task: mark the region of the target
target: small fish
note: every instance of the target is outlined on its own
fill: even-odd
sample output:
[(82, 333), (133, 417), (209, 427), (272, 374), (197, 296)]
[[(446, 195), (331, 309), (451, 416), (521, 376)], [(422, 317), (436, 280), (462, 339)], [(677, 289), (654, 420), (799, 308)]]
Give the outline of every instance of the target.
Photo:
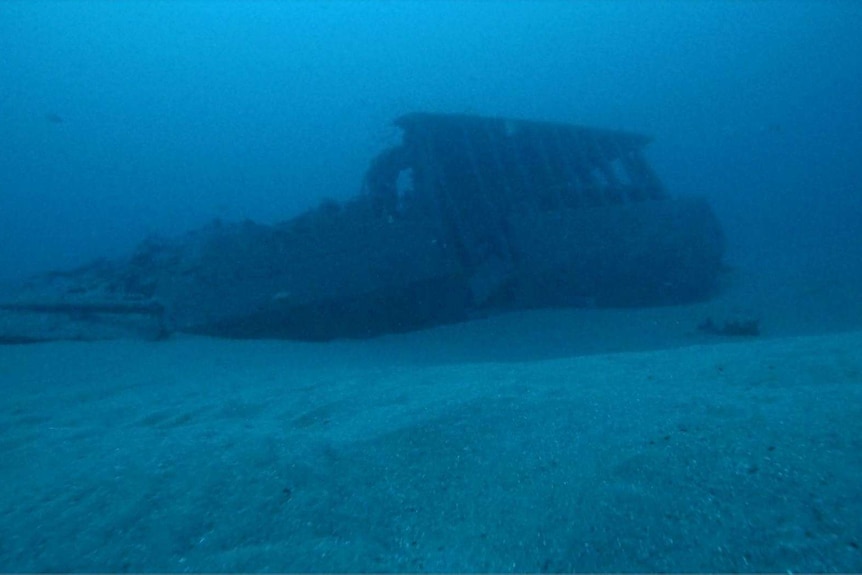
[(45, 120), (52, 124), (62, 124), (65, 120), (58, 114), (53, 112), (49, 112), (44, 115)]

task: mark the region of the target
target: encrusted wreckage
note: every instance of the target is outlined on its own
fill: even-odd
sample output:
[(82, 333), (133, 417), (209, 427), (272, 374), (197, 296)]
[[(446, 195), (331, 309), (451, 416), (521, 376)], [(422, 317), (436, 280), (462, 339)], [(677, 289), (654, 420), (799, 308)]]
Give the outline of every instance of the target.
[(276, 337), (315, 340), (367, 336), (411, 330), (506, 310), (555, 306), (640, 306), (674, 304), (707, 298), (713, 290), (722, 265), (722, 230), (704, 199), (669, 197), (642, 154), (649, 138), (636, 134), (553, 123), (472, 116), (415, 113), (395, 120), (404, 133), (402, 143), (376, 156), (365, 175), (362, 193), (342, 205), (331, 201), (279, 225), (215, 223), (174, 240), (146, 240), (128, 260), (96, 263), (75, 270), (37, 276), (11, 293), (0, 306), (0, 342), (141, 335), (162, 336), (174, 331), (247, 338)]

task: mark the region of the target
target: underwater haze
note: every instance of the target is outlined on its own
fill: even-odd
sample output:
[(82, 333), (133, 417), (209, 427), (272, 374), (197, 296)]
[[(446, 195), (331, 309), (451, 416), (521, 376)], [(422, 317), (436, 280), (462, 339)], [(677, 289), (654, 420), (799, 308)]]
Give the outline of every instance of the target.
[[(0, 572), (862, 572), (862, 1), (0, 1)], [(378, 155), (401, 141), (392, 119), (412, 113), (413, 129), (431, 118), (448, 139), (427, 139), (433, 184), (442, 209), (399, 187), (408, 156), (427, 142)], [(600, 173), (616, 202), (623, 194), (667, 200), (593, 206), (589, 139), (608, 163), (642, 140), (617, 133), (557, 130), (558, 122), (641, 133), (653, 138), (644, 151), (665, 190), (655, 184), (637, 154), (621, 161), (627, 182), (608, 169)], [(288, 226), (215, 225), (178, 247), (147, 237), (176, 237), (214, 220), (270, 224), (322, 207)], [(545, 152), (571, 139), (573, 151), (555, 168)], [(538, 211), (543, 199), (560, 206), (570, 196), (588, 208)], [(519, 181), (488, 203), (490, 181)], [(117, 257), (122, 263), (32, 276)], [(475, 120), (474, 116), (544, 120), (555, 124)], [(460, 149), (449, 135), (476, 125)]]
[(647, 152), (672, 195), (707, 195), (727, 230), (730, 262), (782, 253), (834, 258), (846, 265), (861, 243), (862, 119), (862, 6), (852, 1), (769, 2), (625, 1), (596, 2), (388, 1), (182, 2), (26, 1), (0, 3), (0, 128), (0, 280), (11, 280), (39, 271), (75, 266), (94, 258), (123, 256), (148, 235), (177, 235), (213, 219), (273, 222), (287, 219), (325, 198), (344, 199), (357, 194), (369, 159), (398, 138), (390, 120), (409, 111), (465, 112), (567, 122), (644, 132), (656, 138)]

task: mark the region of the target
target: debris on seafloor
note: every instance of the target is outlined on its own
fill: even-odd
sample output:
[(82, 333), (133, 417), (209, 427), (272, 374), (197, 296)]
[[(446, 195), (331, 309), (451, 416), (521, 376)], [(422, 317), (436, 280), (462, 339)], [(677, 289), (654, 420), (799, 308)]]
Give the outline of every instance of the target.
[(698, 325), (698, 331), (708, 334), (715, 335), (737, 337), (751, 337), (760, 335), (760, 322), (756, 319), (734, 319), (726, 320), (720, 325), (715, 322), (710, 316)]

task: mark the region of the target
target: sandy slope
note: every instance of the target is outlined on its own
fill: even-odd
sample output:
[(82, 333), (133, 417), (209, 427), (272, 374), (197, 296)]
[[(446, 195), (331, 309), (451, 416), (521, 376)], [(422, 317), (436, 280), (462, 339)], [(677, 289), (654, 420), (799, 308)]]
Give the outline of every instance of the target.
[(493, 571), (634, 570), (860, 571), (862, 561), (862, 331), (838, 335), (764, 340), (525, 362), (422, 362), (413, 339), (400, 356), (395, 339), (363, 344), (310, 345), (282, 342), (233, 342), (189, 338), (160, 342), (65, 343), (0, 348), (0, 464), (4, 487), (0, 494), (0, 566), (3, 570), (172, 571), (432, 570)]

